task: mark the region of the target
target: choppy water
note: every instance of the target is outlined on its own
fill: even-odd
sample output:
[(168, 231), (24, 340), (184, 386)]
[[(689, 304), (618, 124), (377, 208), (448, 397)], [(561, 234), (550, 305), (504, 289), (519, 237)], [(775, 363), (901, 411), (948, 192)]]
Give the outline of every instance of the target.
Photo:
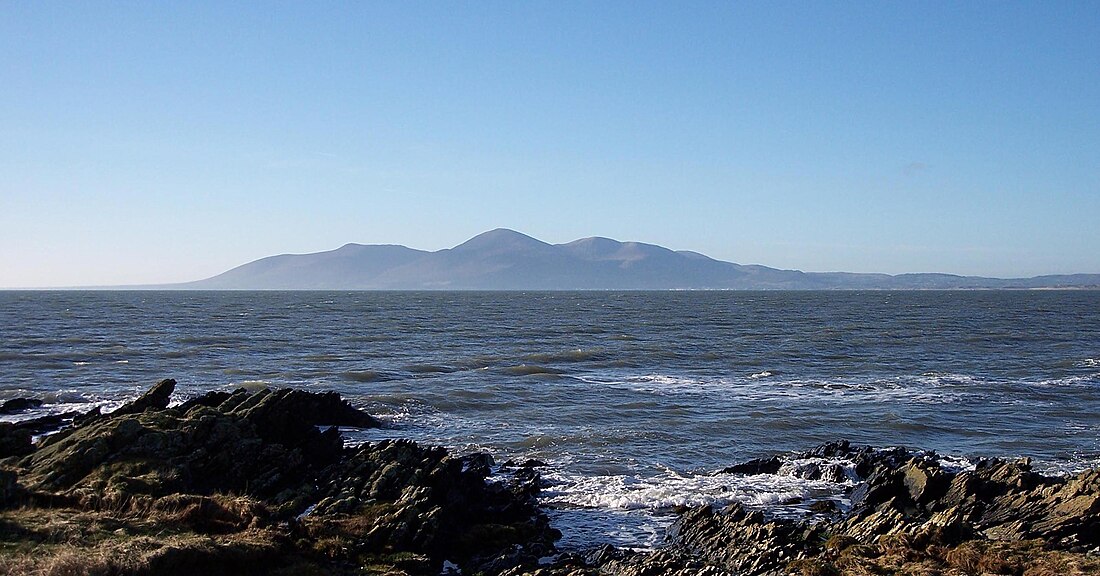
[(795, 514), (799, 508), (778, 506), (794, 497), (835, 496), (835, 487), (785, 475), (748, 479), (713, 473), (734, 462), (840, 438), (877, 446), (906, 445), (958, 456), (1030, 456), (1049, 469), (1076, 469), (1100, 462), (1100, 291), (1038, 292), (621, 292), (543, 293), (197, 292), (0, 292), (0, 399), (17, 396), (45, 397), (52, 412), (122, 401), (163, 377), (175, 377), (184, 396), (243, 385), (283, 385), (336, 390), (389, 423), (385, 430), (351, 434), (357, 441), (399, 435), (463, 450), (487, 450), (502, 460), (536, 458), (551, 464), (546, 498), (569, 546), (609, 540), (639, 547), (657, 542), (673, 506), (737, 500)]

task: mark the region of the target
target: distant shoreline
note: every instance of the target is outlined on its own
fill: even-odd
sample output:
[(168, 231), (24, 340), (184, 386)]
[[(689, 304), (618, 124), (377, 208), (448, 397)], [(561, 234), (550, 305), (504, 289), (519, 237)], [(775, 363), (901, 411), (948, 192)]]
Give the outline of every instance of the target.
[(200, 293), (219, 292), (296, 292), (307, 293), (311, 292), (340, 293), (354, 292), (359, 293), (653, 293), (676, 292), (705, 292), (709, 293), (728, 292), (761, 293), (802, 292), (808, 293), (899, 292), (1026, 292), (1095, 291), (1100, 291), (1100, 285), (1035, 287), (1006, 287), (938, 288), (810, 288), (802, 289), (790, 288), (768, 289), (714, 288), (668, 289), (478, 289), (381, 289), (327, 288), (306, 289), (282, 288), (185, 288), (129, 286), (112, 287), (55, 287), (33, 288), (0, 288), (0, 292), (192, 292)]

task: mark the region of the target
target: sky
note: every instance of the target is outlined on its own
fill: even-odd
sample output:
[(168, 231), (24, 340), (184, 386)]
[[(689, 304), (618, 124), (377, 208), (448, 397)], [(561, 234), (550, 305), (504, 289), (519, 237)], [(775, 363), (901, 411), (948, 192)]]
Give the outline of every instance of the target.
[(937, 272), (1005, 277), (1100, 272), (1100, 4), (1094, 2), (490, 2), (7, 2), (0, 2), (0, 288), (162, 283), (201, 279), (263, 256), (331, 250), (349, 242), (402, 244), (427, 251), (451, 247), (483, 231), (505, 226), (555, 244), (590, 236), (649, 242), (734, 262), (812, 271)]

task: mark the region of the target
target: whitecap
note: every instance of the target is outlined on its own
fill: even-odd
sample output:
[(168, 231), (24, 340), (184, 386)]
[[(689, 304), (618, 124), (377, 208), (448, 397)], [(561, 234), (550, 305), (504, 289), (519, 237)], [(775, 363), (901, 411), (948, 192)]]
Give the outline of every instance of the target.
[(790, 474), (768, 474), (749, 476), (729, 474), (694, 474), (665, 470), (654, 476), (616, 475), (577, 476), (551, 472), (544, 477), (552, 484), (543, 492), (543, 502), (550, 505), (626, 510), (645, 510), (656, 511), (705, 505), (722, 506), (735, 502), (757, 507), (771, 506), (827, 496), (838, 496), (850, 482), (838, 483), (804, 479)]

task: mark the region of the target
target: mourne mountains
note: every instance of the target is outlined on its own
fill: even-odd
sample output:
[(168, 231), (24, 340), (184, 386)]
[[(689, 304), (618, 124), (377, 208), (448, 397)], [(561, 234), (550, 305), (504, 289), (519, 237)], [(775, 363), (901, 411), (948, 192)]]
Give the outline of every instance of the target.
[(299, 290), (647, 290), (702, 289), (765, 290), (891, 289), (1019, 289), (1100, 287), (1100, 274), (1042, 276), (1024, 279), (1003, 279), (937, 274), (916, 274), (812, 273), (719, 261), (695, 252), (672, 250), (656, 245), (591, 237), (556, 246), (508, 229), (496, 229), (479, 235), (455, 247), (432, 252), (395, 245), (369, 245), (349, 244), (328, 252), (271, 256), (245, 264), (208, 279), (154, 288), (182, 289)]

